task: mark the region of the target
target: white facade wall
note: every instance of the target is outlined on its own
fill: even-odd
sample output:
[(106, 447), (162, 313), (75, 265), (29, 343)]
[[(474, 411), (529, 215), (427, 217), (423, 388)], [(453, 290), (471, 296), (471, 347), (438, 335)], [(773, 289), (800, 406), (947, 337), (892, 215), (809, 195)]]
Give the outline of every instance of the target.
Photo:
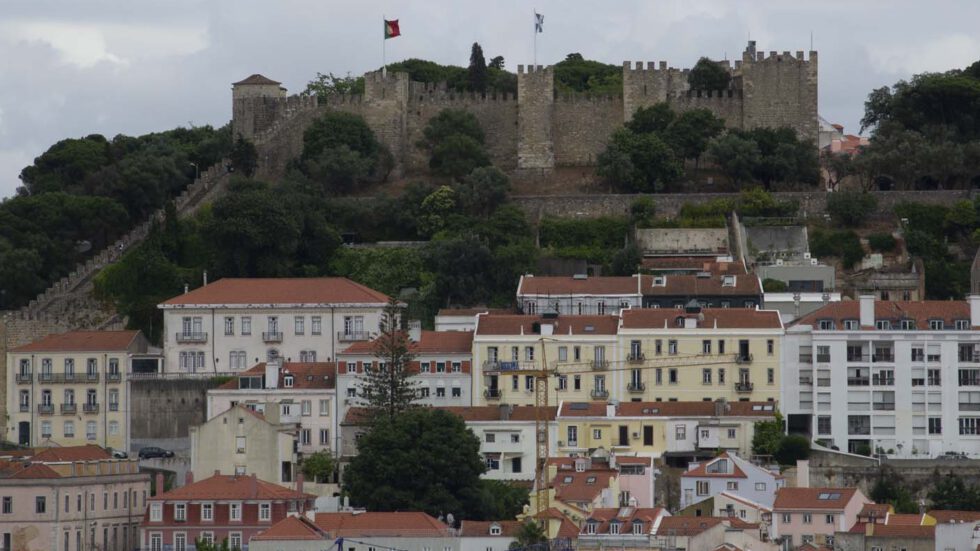
[[(776, 489), (784, 485), (784, 481), (771, 473), (760, 468), (755, 467), (745, 460), (737, 463), (747, 477), (743, 478), (732, 476), (691, 477), (681, 476), (681, 508), (725, 492), (737, 495), (771, 508), (774, 501)], [(697, 491), (698, 482), (706, 483), (708, 490), (706, 494), (699, 495)]]
[[(499, 456), (498, 468), (492, 469), (488, 463), (488, 469), (483, 478), (497, 480), (533, 480), (535, 475), (535, 424), (534, 420), (524, 421), (509, 421), (467, 421), (467, 427), (480, 439), (480, 453), (486, 459)], [(549, 448), (555, 451), (557, 440), (557, 423), (552, 421), (549, 425)], [(521, 472), (513, 472), (514, 458), (520, 458)], [(491, 435), (492, 442), (487, 438)]]
[(585, 294), (551, 295), (521, 294), (517, 296), (519, 306), (524, 314), (538, 314), (557, 311), (560, 315), (618, 315), (623, 308), (642, 308), (642, 296), (638, 289), (636, 293), (599, 295)]
[[(383, 307), (379, 305), (325, 305), (266, 305), (164, 306), (164, 371), (168, 373), (189, 372), (209, 373), (243, 371), (274, 356), (291, 361), (331, 361), (351, 343), (369, 339), (378, 333)], [(319, 320), (319, 331), (315, 331), (316, 319)], [(230, 318), (230, 332), (226, 325)]]
[[(211, 419), (225, 412), (235, 404), (240, 404), (263, 414), (272, 423), (297, 424), (299, 430), (297, 438), (300, 442), (298, 450), (302, 453), (311, 453), (325, 449), (337, 456), (340, 444), (340, 436), (338, 426), (336, 391), (332, 389), (300, 389), (277, 388), (273, 389), (244, 389), (228, 390), (218, 389), (207, 391), (207, 418)], [(303, 444), (303, 430), (309, 430), (309, 444)], [(321, 430), (326, 430), (327, 442), (321, 442)], [(304, 413), (304, 402), (309, 402), (309, 414)], [(275, 411), (268, 408), (277, 407)]]
[[(786, 415), (809, 417), (813, 439), (852, 453), (866, 441), (873, 451), (880, 447), (890, 455), (906, 458), (939, 456), (947, 452), (965, 453), (972, 457), (980, 456), (980, 375), (967, 377), (969, 384), (960, 385), (960, 370), (980, 369), (980, 362), (959, 360), (959, 344), (980, 344), (980, 335), (971, 330), (911, 331), (864, 330), (815, 330), (810, 326), (796, 326), (788, 330), (784, 348), (783, 398), (781, 406)], [(848, 344), (862, 346), (862, 353), (848, 360)], [(884, 354), (875, 354), (876, 344), (878, 348), (893, 347), (892, 361)], [(913, 360), (913, 349), (924, 350), (920, 359)], [(960, 433), (961, 420), (973, 429)], [(830, 358), (819, 354), (819, 347), (826, 347)], [(893, 384), (875, 384), (892, 382), (885, 370), (893, 370)], [(801, 349), (812, 362), (800, 361)], [(853, 384), (868, 378), (868, 385)], [(820, 418), (829, 419), (830, 431), (825, 430), (827, 421)]]
[(514, 538), (505, 536), (488, 536), (463, 536), (459, 538), (460, 545), (459, 551), (508, 551), (510, 544), (516, 541)]

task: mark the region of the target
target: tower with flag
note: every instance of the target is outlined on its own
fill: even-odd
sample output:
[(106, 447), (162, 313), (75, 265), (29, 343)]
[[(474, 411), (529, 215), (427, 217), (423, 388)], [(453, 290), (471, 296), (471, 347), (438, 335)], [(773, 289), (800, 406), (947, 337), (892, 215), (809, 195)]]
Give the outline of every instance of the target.
[(398, 19), (388, 20), (383, 16), (384, 29), (383, 32), (383, 46), (382, 51), (383, 63), (382, 76), (386, 77), (387, 72), (386, 63), (386, 40), (397, 37), (401, 35), (399, 21)]
[(544, 15), (538, 13), (534, 10), (534, 45), (533, 60), (536, 67), (537, 63), (537, 34), (542, 33), (543, 31)]

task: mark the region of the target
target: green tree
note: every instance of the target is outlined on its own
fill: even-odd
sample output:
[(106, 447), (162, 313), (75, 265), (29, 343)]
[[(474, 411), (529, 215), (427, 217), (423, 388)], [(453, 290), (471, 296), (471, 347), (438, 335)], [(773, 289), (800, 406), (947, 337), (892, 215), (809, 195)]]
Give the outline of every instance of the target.
[(505, 174), (497, 168), (488, 166), (476, 168), (470, 172), (456, 188), (459, 207), (466, 213), (472, 216), (487, 217), (507, 201), (510, 184), (509, 180)]
[(716, 116), (710, 111), (706, 109), (693, 109), (680, 114), (668, 128), (666, 138), (670, 146), (680, 158), (695, 160), (696, 166), (700, 164), (700, 158), (707, 149), (710, 141), (719, 135), (724, 128), (724, 121)]
[(977, 487), (964, 481), (962, 477), (951, 472), (941, 476), (937, 470), (933, 478), (932, 487), (928, 493), (928, 497), (933, 509), (976, 511), (980, 510), (980, 492)]
[(786, 292), (788, 288), (787, 284), (783, 281), (775, 279), (767, 278), (762, 281), (764, 291), (772, 293), (779, 293)]
[(877, 200), (874, 195), (866, 192), (845, 191), (828, 194), (826, 209), (835, 222), (845, 227), (858, 227), (864, 224), (869, 214), (873, 213), (877, 206)]
[(715, 91), (728, 89), (731, 78), (729, 70), (723, 67), (717, 62), (702, 56), (688, 74), (688, 81), (692, 90), (706, 90)]
[(794, 465), (797, 461), (808, 459), (810, 452), (810, 441), (807, 437), (796, 434), (790, 434), (781, 438), (775, 454), (775, 458), (781, 465)]
[(505, 60), (503, 56), (498, 55), (492, 58), (488, 65), (488, 68), (503, 70), (505, 66)]
[(666, 102), (661, 102), (648, 107), (639, 107), (634, 113), (630, 120), (625, 124), (626, 128), (636, 134), (656, 133), (663, 135), (674, 122), (677, 116)]
[(820, 156), (820, 160), (822, 167), (827, 175), (827, 181), (829, 189), (836, 191), (843, 179), (855, 173), (856, 167), (852, 157), (849, 153), (825, 151)]
[(333, 96), (356, 95), (363, 95), (364, 91), (364, 77), (354, 77), (350, 75), (338, 77), (332, 73), (324, 74), (317, 72), (315, 79), (308, 82), (303, 94), (309, 96), (316, 96), (323, 101)]
[(431, 268), (433, 275), (432, 284), (432, 298), (436, 308), (464, 304), (468, 305), (485, 303), (492, 295), (494, 291), (493, 274), (495, 270), (493, 253), (477, 236), (470, 234), (454, 238), (434, 241), (425, 249), (424, 258), (425, 264)]
[(310, 126), (304, 131), (302, 156), (303, 160), (314, 158), (326, 150), (344, 146), (366, 158), (376, 159), (381, 147), (374, 134), (362, 117), (352, 114), (342, 112), (330, 111), (312, 122)]
[(401, 308), (394, 297), (385, 308), (378, 336), (373, 341), (373, 355), (383, 361), (383, 367), (366, 370), (358, 386), (358, 397), (373, 417), (382, 416), (390, 419), (402, 414), (412, 407), (418, 399), (418, 382), (413, 379), (409, 364), (415, 356), (412, 342), (404, 328)]
[(471, 49), (470, 61), (467, 73), (467, 78), (470, 89), (480, 93), (486, 93), (488, 85), (488, 74), (487, 67), (482, 48), (478, 43), (474, 42)]
[(769, 421), (759, 421), (754, 424), (754, 433), (752, 443), (752, 450), (755, 455), (762, 455), (775, 456), (785, 433), (782, 413), (776, 412), (773, 420)]
[(894, 251), (898, 241), (889, 233), (876, 233), (868, 236), (869, 245), (872, 250), (885, 253), (892, 252)]
[(449, 217), (456, 209), (457, 202), (456, 193), (453, 188), (443, 185), (423, 200), (420, 211), (419, 227), (422, 234), (431, 237), (446, 227)]
[(892, 467), (886, 465), (879, 468), (874, 484), (868, 496), (876, 503), (886, 503), (893, 506), (896, 513), (905, 514), (919, 513), (919, 508), (903, 477)]
[(671, 149), (655, 133), (637, 134), (624, 127), (614, 133), (607, 148), (598, 158), (597, 174), (616, 187), (627, 192), (650, 192), (662, 190), (666, 185), (676, 180), (682, 175), (683, 167)]
[(365, 182), (370, 175), (376, 163), (375, 158), (367, 157), (353, 150), (345, 144), (326, 149), (305, 161), (305, 173), (313, 180), (319, 182), (322, 190), (327, 194), (334, 195), (343, 195), (348, 194), (357, 189), (359, 185)]
[(334, 473), (336, 468), (336, 463), (329, 450), (322, 450), (304, 456), (301, 463), (301, 469), (304, 476), (310, 481), (316, 483), (324, 483), (328, 482)]
[(641, 197), (632, 202), (630, 209), (630, 220), (631, 224), (637, 227), (649, 227), (655, 222), (656, 208), (655, 201), (650, 197)]
[(20, 178), (23, 185), (17, 192), (23, 195), (30, 195), (58, 191), (72, 192), (80, 187), (83, 181), (113, 161), (109, 142), (102, 135), (94, 134), (80, 139), (67, 139), (59, 141), (38, 157), (34, 159), (34, 163), (21, 171)]
[(257, 167), (258, 154), (254, 144), (250, 141), (246, 140), (239, 134), (230, 153), (230, 161), (235, 170), (247, 177), (251, 177), (254, 173)]
[(479, 122), (473, 114), (459, 109), (444, 109), (434, 117), (430, 119), (423, 131), (423, 139), (418, 146), (432, 149), (449, 137), (461, 134), (469, 137), (481, 145), (484, 143), (485, 136)]
[(729, 179), (734, 187), (738, 187), (744, 182), (751, 179), (754, 167), (759, 163), (760, 157), (759, 149), (756, 143), (735, 133), (729, 132), (717, 138), (710, 143), (708, 149), (710, 155), (719, 168)]
[(520, 528), (509, 548), (512, 549), (526, 549), (547, 544), (548, 540), (547, 534), (542, 524), (529, 518), (522, 523)]
[(591, 95), (622, 96), (622, 67), (597, 61), (585, 59), (580, 53), (569, 53), (565, 59), (553, 66), (555, 87), (557, 93), (561, 94), (572, 93), (583, 93)]
[(474, 169), (490, 165), (490, 160), (482, 144), (467, 135), (457, 134), (448, 137), (433, 148), (429, 166), (435, 174), (451, 177), (458, 180), (471, 173)]
[(394, 416), (378, 416), (358, 441), (358, 453), (344, 473), (344, 490), (353, 504), (375, 511), (417, 510), (434, 515), (452, 513), (455, 517), (480, 520), (478, 513), (483, 510), (480, 475), (486, 470), (479, 452), (480, 442), (459, 417), (446, 411), (428, 408), (413, 408)]
[(636, 245), (631, 243), (622, 249), (616, 252), (612, 259), (611, 266), (613, 276), (627, 276), (636, 274), (642, 260), (642, 256), (639, 249)]

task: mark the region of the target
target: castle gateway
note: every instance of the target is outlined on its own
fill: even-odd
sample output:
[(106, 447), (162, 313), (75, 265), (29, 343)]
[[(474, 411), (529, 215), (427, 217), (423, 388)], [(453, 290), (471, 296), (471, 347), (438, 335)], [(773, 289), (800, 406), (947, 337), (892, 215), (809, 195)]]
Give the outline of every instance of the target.
[(752, 40), (738, 61), (719, 63), (733, 76), (728, 90), (691, 91), (688, 82), (689, 69), (669, 68), (666, 62), (624, 62), (622, 96), (614, 97), (555, 96), (553, 67), (518, 65), (518, 95), (480, 95), (448, 91), (446, 85), (411, 82), (407, 73), (366, 73), (364, 96), (341, 96), (318, 102), (317, 97), (289, 96), (279, 83), (257, 74), (233, 84), (233, 132), (253, 141), (259, 150), (259, 171), (264, 175), (283, 173), (286, 162), (302, 153), (303, 132), (316, 117), (330, 110), (360, 114), (394, 156), (397, 171), (412, 173), (427, 170), (427, 156), (415, 146), (429, 120), (445, 108), (460, 109), (472, 113), (480, 122), (493, 163), (504, 171), (594, 165), (612, 132), (624, 124), (638, 108), (666, 101), (676, 112), (703, 107), (723, 119), (729, 128), (788, 127), (817, 144), (818, 63), (815, 50), (806, 59), (803, 52), (757, 52)]

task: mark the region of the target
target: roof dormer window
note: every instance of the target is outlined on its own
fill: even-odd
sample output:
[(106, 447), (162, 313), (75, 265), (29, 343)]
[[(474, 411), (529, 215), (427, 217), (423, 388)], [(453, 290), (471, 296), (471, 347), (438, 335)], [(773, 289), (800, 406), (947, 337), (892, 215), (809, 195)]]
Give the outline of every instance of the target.
[(858, 330), (860, 326), (859, 325), (859, 321), (854, 319), (844, 320), (844, 330)]
[(643, 530), (643, 525), (642, 521), (633, 521), (632, 526), (632, 532), (634, 535), (638, 535), (642, 534)]
[(609, 526), (609, 533), (614, 535), (618, 535), (620, 533), (620, 529), (621, 523), (617, 520), (613, 520)]
[(901, 330), (916, 330), (916, 324), (914, 319), (902, 319), (900, 323)]
[(489, 531), (490, 535), (494, 536), (498, 536), (501, 535), (501, 527), (500, 525), (495, 523), (490, 526), (490, 530)]
[(291, 374), (286, 374), (283, 380), (283, 384), (284, 388), (292, 388), (294, 383), (294, 376)]
[(818, 321), (818, 325), (820, 330), (835, 330), (835, 323), (833, 319), (822, 319)]
[(660, 275), (658, 275), (653, 277), (653, 286), (658, 287), (665, 287), (666, 285), (666, 276)]
[(930, 330), (944, 330), (944, 320), (940, 319), (929, 319), (929, 326)]
[(736, 276), (732, 275), (724, 275), (722, 278), (722, 287), (736, 287)]
[(877, 320), (876, 323), (876, 328), (879, 330), (890, 330), (891, 328), (891, 322), (888, 320)]
[(585, 529), (586, 534), (596, 534), (596, 528), (598, 523), (595, 520), (591, 519), (586, 522)]
[(955, 326), (956, 330), (970, 330), (970, 320), (964, 319), (955, 320)]

